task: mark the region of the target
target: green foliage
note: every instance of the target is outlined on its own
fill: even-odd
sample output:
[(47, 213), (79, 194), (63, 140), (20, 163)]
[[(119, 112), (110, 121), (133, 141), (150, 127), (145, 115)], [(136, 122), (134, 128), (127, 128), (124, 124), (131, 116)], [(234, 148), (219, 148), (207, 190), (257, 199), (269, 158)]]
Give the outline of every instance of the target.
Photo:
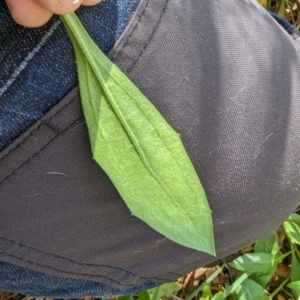
[(212, 275), (207, 278), (207, 280), (202, 283), (190, 296), (185, 299), (187, 300), (191, 300), (202, 291), (205, 287), (206, 286), (215, 278), (219, 275), (224, 268), (225, 264), (224, 264), (216, 270)]
[(292, 282), (300, 280), (300, 266), (294, 247), (294, 252), (293, 250), (292, 255), (291, 272), (290, 277)]
[[(185, 300), (192, 300), (196, 298), (200, 300), (221, 300), (228, 299), (229, 295), (231, 300), (262, 300), (283, 299), (285, 298), (277, 298), (278, 293), (283, 293), (290, 299), (300, 299), (300, 268), (298, 246), (298, 236), (300, 220), (300, 216), (296, 214), (292, 214), (283, 225), (285, 237), (285, 239), (290, 245), (290, 251), (286, 252), (282, 255), (282, 249), (279, 244), (277, 235), (273, 234), (266, 238), (258, 241), (254, 244), (252, 253), (248, 253), (242, 254), (227, 264), (225, 262), (216, 270), (189, 295)], [(290, 274), (275, 288), (269, 293), (266, 292), (266, 287), (274, 276), (279, 264), (286, 259), (290, 262)], [(230, 284), (224, 283), (221, 290), (216, 292), (212, 290), (211, 285), (212, 281), (218, 277), (222, 273), (224, 273), (229, 266), (239, 271)], [(172, 290), (175, 292), (180, 289), (175, 286), (169, 285), (169, 293), (162, 293), (161, 286), (148, 291), (150, 298), (147, 298), (138, 296), (139, 300), (152, 300), (171, 299), (170, 295)], [(181, 300), (173, 294), (171, 298)]]
[(209, 300), (211, 298), (212, 294), (212, 293), (211, 289), (209, 285), (205, 285), (202, 290), (202, 296), (198, 299), (201, 300)]
[(300, 229), (299, 225), (292, 221), (285, 221), (283, 225), (284, 229), (286, 233), (289, 238), (293, 243), (298, 244), (300, 245)]
[(267, 253), (252, 253), (248, 254), (245, 254), (239, 257), (230, 263), (229, 264), (229, 265), (238, 270), (240, 270), (251, 274), (252, 273), (259, 273), (263, 274), (268, 273), (271, 271), (274, 266), (276, 266), (281, 259), (280, 255), (274, 255)]
[(298, 299), (299, 296), (300, 298), (300, 281), (295, 281), (290, 283), (286, 286), (291, 289), (296, 298)]
[(299, 226), (300, 226), (300, 215), (299, 215), (295, 213), (291, 214), (288, 218), (287, 221), (291, 221), (295, 223)]
[(132, 213), (164, 236), (184, 246), (215, 255), (212, 216), (205, 193), (197, 174), (185, 150), (178, 133), (174, 131), (159, 112), (123, 72), (106, 57), (90, 37), (75, 14), (62, 15), (63, 23), (67, 29), (75, 51), (82, 105), (89, 133), (93, 155), (94, 159), (108, 175)]
[(150, 295), (148, 291), (143, 291), (138, 294), (138, 299), (141, 300), (150, 300)]
[(274, 234), (264, 239), (257, 241), (254, 246), (254, 252), (259, 253), (259, 252), (268, 253), (275, 255), (280, 251), (278, 243), (277, 236), (278, 235)]
[[(182, 287), (182, 285), (178, 283), (174, 282), (170, 283), (163, 284), (153, 289), (148, 290), (149, 296), (151, 300), (158, 300), (165, 297), (169, 297), (172, 293), (179, 291)], [(140, 299), (139, 297), (139, 300), (147, 300), (145, 299)]]
[(238, 286), (235, 292), (236, 296), (237, 299), (242, 300), (268, 300), (269, 298), (265, 293), (263, 287), (248, 277), (247, 279), (242, 282), (240, 286)]
[(268, 253), (261, 253), (252, 253), (241, 256), (236, 259), (229, 264), (231, 266), (234, 268), (248, 273), (250, 278), (255, 282), (264, 288), (272, 277), (276, 270), (278, 262), (282, 259), (281, 256)]
[(228, 286), (226, 286), (223, 292), (220, 292), (213, 296), (211, 300), (223, 300), (231, 294), (235, 292), (238, 288), (240, 288), (243, 282), (248, 278), (248, 274), (246, 273), (245, 273), (239, 277), (234, 281), (232, 285)]
[(118, 297), (118, 300), (159, 300), (165, 298), (167, 298), (171, 296), (182, 288), (181, 284), (174, 282), (170, 282), (172, 283), (166, 283), (154, 288), (144, 291), (143, 291), (136, 295), (126, 295)]

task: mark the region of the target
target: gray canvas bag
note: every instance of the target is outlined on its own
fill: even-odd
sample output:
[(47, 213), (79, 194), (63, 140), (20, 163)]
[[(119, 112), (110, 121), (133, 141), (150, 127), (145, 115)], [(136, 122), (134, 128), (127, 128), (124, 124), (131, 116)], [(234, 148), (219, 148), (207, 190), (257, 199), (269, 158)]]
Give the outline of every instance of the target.
[(253, 1), (229, 0), (199, 1), (159, 0), (142, 0), (125, 31), (109, 54), (110, 58), (127, 74), (153, 103), (175, 130), (179, 133), (204, 187), (213, 213), (217, 258), (178, 245), (157, 233), (131, 214), (109, 179), (97, 164), (93, 161), (77, 88), (72, 91), (45, 115), (0, 153), (0, 260), (35, 271), (64, 278), (74, 278), (98, 282), (117, 288), (131, 287), (149, 280), (160, 282), (173, 280), (190, 271), (224, 257), (274, 232), (298, 205), (300, 197), (300, 120), (299, 89), (300, 75), (299, 37), (288, 34), (266, 11)]

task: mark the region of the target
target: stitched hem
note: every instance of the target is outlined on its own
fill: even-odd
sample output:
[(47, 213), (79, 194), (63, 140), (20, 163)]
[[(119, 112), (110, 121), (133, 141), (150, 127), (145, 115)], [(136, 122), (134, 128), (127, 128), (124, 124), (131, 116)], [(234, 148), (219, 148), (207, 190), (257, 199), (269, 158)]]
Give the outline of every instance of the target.
[[(102, 267), (109, 268), (115, 270), (121, 271), (127, 274), (128, 275), (136, 277), (136, 278), (149, 280), (150, 278), (140, 276), (122, 268), (101, 264), (99, 264), (81, 263), (62, 256), (58, 255), (28, 246), (0, 236), (0, 240), (3, 240), (12, 243), (17, 246), (23, 248), (30, 250), (33, 250), (39, 253), (47, 255), (58, 259), (62, 259), (76, 265), (81, 266)], [(29, 261), (8, 253), (4, 251), (1, 251), (0, 254), (4, 254), (10, 257), (12, 257), (16, 258), (21, 261), (25, 261), (34, 264), (41, 266), (58, 271), (62, 271), (61, 270), (52, 267), (44, 264), (41, 264)], [(101, 277), (112, 280), (112, 281), (116, 282), (118, 282), (112, 279), (112, 278), (100, 275), (93, 275), (81, 273), (76, 273), (65, 271), (63, 271), (72, 274), (81, 275), (85, 275), (95, 277)], [(167, 280), (169, 279), (158, 278), (154, 277), (151, 277), (151, 279), (160, 280)]]
[[(2, 251), (1, 256), (7, 256), (8, 263), (14, 260), (22, 262), (21, 266), (27, 265), (38, 266), (42, 269), (48, 269), (54, 271), (62, 275), (66, 274), (76, 276), (76, 278), (100, 278), (108, 280), (110, 283), (130, 287), (134, 286), (140, 282), (146, 280), (168, 281), (170, 279), (166, 279), (154, 277), (141, 277), (131, 272), (118, 267), (104, 265), (88, 264), (80, 263), (64, 257), (56, 255), (21, 244), (3, 237), (0, 237), (2, 240), (13, 243), (19, 247), (40, 253), (56, 259), (52, 266), (45, 265), (40, 263), (43, 260), (39, 259), (39, 262), (34, 262), (30, 260), (21, 258), (11, 254)], [(64, 129), (59, 128), (50, 121), (77, 99), (77, 95), (76, 95), (51, 116), (52, 109), (43, 119), (41, 119), (36, 127), (31, 133), (18, 143), (13, 143), (9, 151), (1, 158), (0, 163), (3, 163), (4, 159), (9, 157), (17, 150), (21, 148), (28, 141), (44, 126), (45, 126), (55, 132), (55, 135), (39, 149), (33, 153), (24, 161), (11, 173), (4, 178), (0, 183), (0, 185), (10, 179), (16, 172), (20, 170), (35, 157), (42, 153), (49, 145), (75, 124), (82, 118), (82, 115)], [(78, 273), (64, 270), (54, 267), (56, 263), (59, 266), (59, 259), (67, 260), (72, 265), (97, 267), (108, 268), (120, 272), (120, 271), (125, 272), (117, 277), (124, 277), (126, 282), (128, 282), (128, 275), (133, 277), (132, 284), (128, 283), (125, 284), (120, 281), (111, 278), (105, 275), (99, 275), (83, 273), (82, 272)], [(130, 42), (131, 39), (141, 23), (147, 11), (150, 1), (146, 0), (143, 4), (142, 11), (133, 23), (133, 27), (130, 32), (126, 31), (123, 40), (123, 45), (119, 46), (118, 50), (114, 57), (117, 57)], [(138, 61), (144, 52), (154, 35), (159, 25), (167, 6), (168, 0), (166, 0), (158, 16), (156, 14), (156, 21), (149, 37), (143, 41), (144, 45), (137, 58), (131, 65), (130, 70)], [(50, 114), (51, 119), (48, 118)]]
[(163, 16), (166, 10), (169, 0), (166, 0), (164, 4), (163, 8), (160, 15), (159, 14), (159, 18), (154, 28), (153, 29), (151, 34), (144, 46), (137, 56), (137, 58), (133, 61), (131, 65), (127, 70), (126, 72), (129, 73), (140, 59), (143, 54), (147, 48), (149, 44), (153, 38), (161, 22)]

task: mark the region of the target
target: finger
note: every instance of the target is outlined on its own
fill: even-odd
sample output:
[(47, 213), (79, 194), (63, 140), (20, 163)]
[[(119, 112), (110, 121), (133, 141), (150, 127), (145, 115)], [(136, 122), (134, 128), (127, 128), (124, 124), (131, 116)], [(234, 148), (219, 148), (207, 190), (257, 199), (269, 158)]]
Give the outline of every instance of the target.
[(28, 27), (38, 27), (46, 23), (51, 17), (52, 13), (39, 5), (33, 0), (6, 0), (6, 2), (14, 20), (19, 24)]
[(92, 6), (97, 4), (101, 2), (101, 0), (82, 0), (82, 5), (87, 6)]
[(63, 14), (67, 14), (72, 12), (76, 10), (81, 4), (82, 0), (35, 0), (39, 5), (55, 14), (59, 14), (59, 15)]

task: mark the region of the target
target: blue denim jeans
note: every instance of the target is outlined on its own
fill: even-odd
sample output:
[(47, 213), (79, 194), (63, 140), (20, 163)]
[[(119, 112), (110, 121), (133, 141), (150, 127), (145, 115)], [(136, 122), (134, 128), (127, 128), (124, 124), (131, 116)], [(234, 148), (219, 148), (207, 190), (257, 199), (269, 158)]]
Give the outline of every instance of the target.
[[(43, 28), (29, 30), (15, 24), (10, 16), (4, 1), (1, 1), (0, 6), (0, 65), (0, 151), (38, 119), (77, 85), (77, 78), (73, 51), (68, 37), (59, 19), (55, 17)], [(60, 278), (33, 271), (4, 262), (0, 262), (0, 289), (35, 296), (62, 298), (74, 298), (88, 295), (105, 297), (133, 293), (155, 286), (156, 282), (148, 282), (130, 289), (117, 290), (103, 284), (71, 278)], [(123, 31), (135, 10), (139, 0), (107, 0), (93, 8), (81, 8), (79, 14), (84, 24), (100, 48), (105, 52), (109, 51)]]
[[(77, 83), (73, 51), (65, 31), (59, 20), (54, 17), (45, 27), (34, 30), (27, 30), (14, 24), (3, 1), (0, 5), (0, 59), (1, 63), (0, 78), (0, 150), (6, 146), (38, 119), (69, 92)], [(103, 284), (72, 278), (63, 278), (44, 274), (3, 262), (0, 262), (0, 289), (39, 297), (70, 298), (85, 296), (99, 296), (104, 297), (134, 293), (154, 286), (158, 283), (151, 281), (147, 281), (142, 284), (132, 288), (120, 289), (115, 289)], [(111, 48), (126, 26), (136, 7), (138, 0), (106, 0), (99, 6), (92, 8), (85, 8), (80, 10), (79, 14), (85, 26), (101, 49), (106, 52)]]
[[(54, 17), (45, 27), (29, 30), (15, 24), (10, 15), (4, 1), (1, 1), (0, 6), (0, 92), (0, 151), (37, 120), (41, 118), (44, 114), (76, 86), (77, 82), (76, 68), (74, 62), (74, 54), (67, 34), (59, 19)], [(79, 16), (94, 40), (104, 52), (108, 52), (112, 47), (125, 28), (135, 10), (139, 0), (107, 0), (95, 7), (87, 7), (80, 9)]]

